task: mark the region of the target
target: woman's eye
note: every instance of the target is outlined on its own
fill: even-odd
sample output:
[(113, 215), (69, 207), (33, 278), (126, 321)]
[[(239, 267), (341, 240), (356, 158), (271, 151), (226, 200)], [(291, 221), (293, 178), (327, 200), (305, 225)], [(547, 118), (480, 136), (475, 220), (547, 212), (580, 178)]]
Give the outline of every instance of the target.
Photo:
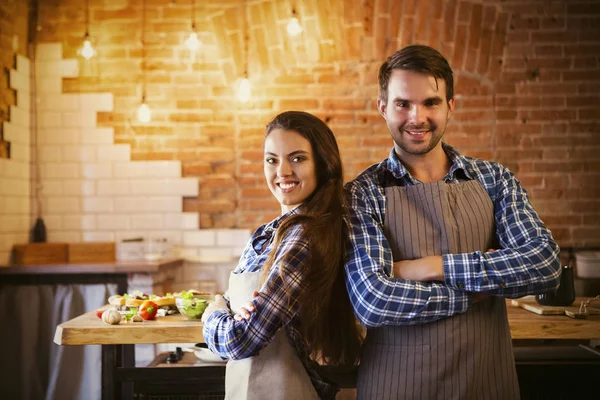
[(305, 158), (300, 156), (293, 157), (292, 162), (298, 163), (296, 162), (300, 162), (304, 160), (305, 160)]
[(273, 164), (277, 161), (273, 158), (267, 158), (266, 157), (265, 162), (269, 164)]

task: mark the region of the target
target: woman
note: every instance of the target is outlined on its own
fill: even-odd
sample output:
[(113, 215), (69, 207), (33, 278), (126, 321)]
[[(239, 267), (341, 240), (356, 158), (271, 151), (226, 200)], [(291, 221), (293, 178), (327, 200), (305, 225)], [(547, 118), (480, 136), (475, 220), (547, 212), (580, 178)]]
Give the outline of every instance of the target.
[[(280, 114), (267, 126), (264, 147), (264, 171), (268, 187), (281, 205), (282, 215), (269, 223), (258, 228), (249, 241), (237, 267), (230, 276), (228, 301), (218, 295), (203, 314), (205, 340), (212, 351), (229, 360), (226, 372), (226, 399), (334, 399), (338, 388), (317, 373), (316, 363), (332, 365), (355, 365), (358, 360), (361, 339), (345, 286), (344, 271), (346, 228), (344, 220), (344, 201), (342, 164), (334, 135), (324, 122), (309, 113), (291, 111)], [(234, 317), (249, 300), (254, 311), (245, 319)]]

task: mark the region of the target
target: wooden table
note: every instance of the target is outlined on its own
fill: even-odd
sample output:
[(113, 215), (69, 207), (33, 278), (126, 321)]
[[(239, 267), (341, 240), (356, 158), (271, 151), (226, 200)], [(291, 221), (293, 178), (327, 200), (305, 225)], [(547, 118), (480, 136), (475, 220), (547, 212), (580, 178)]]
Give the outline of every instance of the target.
[[(185, 343), (199, 343), (204, 341), (202, 331), (202, 323), (198, 320), (189, 320), (180, 314), (163, 317), (158, 317), (152, 321), (145, 321), (140, 323), (124, 322), (118, 325), (107, 325), (92, 311), (57, 326), (55, 333), (54, 342), (59, 345), (102, 345), (102, 400), (133, 399), (133, 387), (129, 382), (141, 379), (150, 379), (157, 375), (157, 368), (135, 368), (134, 344)], [(210, 382), (224, 377), (224, 366), (205, 367), (203, 371), (206, 380)], [(179, 367), (176, 372), (183, 373)]]
[[(507, 310), (512, 339), (568, 339), (591, 340), (600, 340), (600, 315), (591, 315), (584, 319), (575, 319), (562, 315), (540, 315), (512, 305), (510, 301), (507, 301)], [(574, 305), (579, 305), (581, 301), (588, 298), (576, 298)]]
[(202, 323), (198, 320), (189, 320), (180, 314), (163, 317), (158, 317), (154, 320), (137, 323), (130, 322), (113, 325), (106, 324), (99, 319), (94, 310), (57, 326), (55, 333), (54, 342), (59, 345), (85, 345), (89, 344), (110, 345), (135, 344), (184, 343), (199, 343), (204, 341), (202, 331)]
[[(134, 373), (133, 362), (133, 345), (145, 343), (203, 343), (202, 322), (186, 320), (182, 315), (169, 316), (141, 323), (123, 323), (119, 325), (105, 325), (92, 311), (78, 317), (59, 325), (56, 329), (54, 343), (61, 345), (75, 345), (98, 344), (103, 345), (102, 367), (103, 399), (112, 399), (131, 398), (132, 393), (121, 386), (127, 376), (140, 376), (142, 372)], [(589, 340), (600, 339), (600, 316), (591, 316), (586, 319), (573, 319), (566, 316), (546, 315), (542, 316), (514, 306), (507, 301), (508, 318), (512, 339), (570, 339)], [(214, 378), (224, 374), (223, 367), (214, 367), (216, 370), (206, 370), (207, 374)]]

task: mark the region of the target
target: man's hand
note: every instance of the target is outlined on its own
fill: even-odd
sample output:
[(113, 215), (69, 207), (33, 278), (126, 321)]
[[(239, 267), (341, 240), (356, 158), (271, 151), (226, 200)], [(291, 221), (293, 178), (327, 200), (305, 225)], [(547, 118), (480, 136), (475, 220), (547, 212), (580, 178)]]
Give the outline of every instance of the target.
[(229, 311), (226, 300), (224, 299), (222, 295), (216, 295), (214, 301), (213, 301), (208, 305), (203, 314), (201, 320), (204, 323), (212, 313), (218, 310), (225, 310)]
[(394, 278), (399, 278), (418, 281), (444, 281), (443, 261), (441, 256), (427, 256), (419, 259), (398, 261), (394, 263)]
[[(252, 312), (256, 311), (254, 306), (252, 302), (250, 300), (245, 307), (241, 307), (240, 313), (234, 315), (234, 319), (237, 321), (241, 321), (242, 319), (249, 320)], [(253, 294), (253, 298), (255, 298), (259, 295), (259, 291), (254, 291)]]

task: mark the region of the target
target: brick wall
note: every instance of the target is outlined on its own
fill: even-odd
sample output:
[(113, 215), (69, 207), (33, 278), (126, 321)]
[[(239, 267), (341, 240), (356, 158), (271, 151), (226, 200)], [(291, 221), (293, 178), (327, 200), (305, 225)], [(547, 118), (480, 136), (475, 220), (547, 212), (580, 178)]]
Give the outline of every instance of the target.
[[(134, 121), (142, 90), (141, 1), (121, 0), (109, 2), (91, 2), (90, 34), (96, 39), (98, 58), (86, 67), (86, 75), (63, 78), (63, 93), (113, 93), (115, 109), (96, 113), (97, 127), (113, 129), (115, 145), (129, 145), (132, 160), (181, 162), (183, 176), (199, 179), (198, 195), (184, 198), (182, 212), (198, 212), (200, 228), (253, 228), (277, 215), (277, 207), (263, 183), (260, 151), (264, 126), (272, 116), (286, 109), (301, 109), (317, 114), (329, 123), (339, 140), (348, 179), (388, 154), (391, 142), (384, 123), (376, 111), (376, 72), (383, 59), (397, 48), (412, 43), (430, 44), (444, 53), (456, 72), (457, 109), (446, 140), (467, 154), (500, 161), (512, 169), (530, 192), (532, 201), (562, 246), (600, 246), (600, 142), (599, 138), (600, 74), (600, 5), (598, 1), (466, 1), (364, 0), (360, 8), (353, 1), (294, 1), (305, 32), (294, 39), (287, 36), (284, 25), (291, 12), (291, 1), (248, 0), (250, 42), (249, 73), (254, 86), (252, 100), (244, 104), (235, 101), (232, 84), (243, 72), (243, 9), (238, 1), (197, 1), (195, 19), (204, 48), (194, 61), (182, 45), (191, 27), (191, 0), (146, 0), (146, 69), (148, 102), (155, 112), (152, 124), (145, 126)], [(84, 1), (58, 0), (40, 4), (40, 41), (61, 43), (65, 59), (74, 58), (85, 29)]]

